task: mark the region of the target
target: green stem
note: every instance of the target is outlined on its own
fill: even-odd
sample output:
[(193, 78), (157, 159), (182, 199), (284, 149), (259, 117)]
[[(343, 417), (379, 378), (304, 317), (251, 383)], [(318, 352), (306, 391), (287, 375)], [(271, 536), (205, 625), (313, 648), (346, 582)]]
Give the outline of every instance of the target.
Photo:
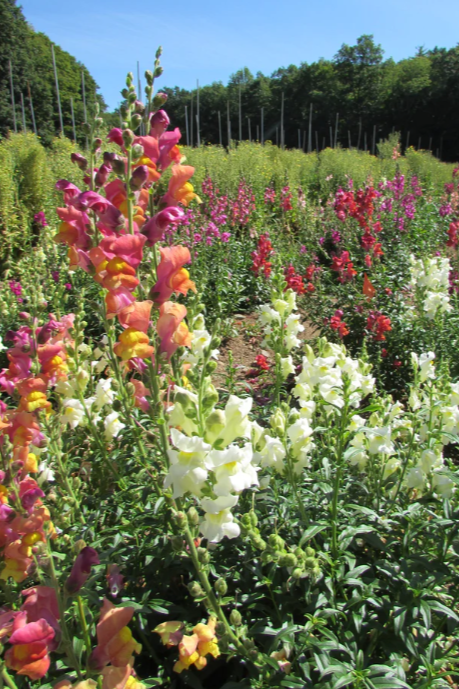
[(128, 155), (127, 163), (126, 184), (127, 203), (128, 213), (128, 218), (129, 234), (134, 235), (133, 216), (133, 212), (132, 193), (129, 187), (129, 182), (131, 174), (132, 158), (132, 148), (130, 145), (127, 151)]
[(5, 684), (12, 689), (18, 689), (17, 685), (16, 684), (5, 668), (3, 668), (2, 671), (2, 678)]
[(83, 633), (83, 637), (86, 649), (87, 656), (86, 661), (86, 666), (88, 667), (89, 660), (92, 650), (92, 646), (88, 628), (86, 621), (84, 610), (83, 603), (81, 596), (77, 596), (77, 603), (79, 616), (82, 629)]

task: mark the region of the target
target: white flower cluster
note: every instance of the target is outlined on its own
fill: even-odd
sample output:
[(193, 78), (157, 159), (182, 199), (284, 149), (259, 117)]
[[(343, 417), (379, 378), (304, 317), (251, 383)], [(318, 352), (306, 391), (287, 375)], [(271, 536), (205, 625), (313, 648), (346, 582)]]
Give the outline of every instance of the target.
[[(198, 365), (204, 358), (206, 351), (210, 344), (212, 339), (211, 335), (207, 330), (205, 326), (205, 321), (203, 315), (201, 313), (190, 322), (190, 330), (192, 330), (192, 339), (190, 347), (186, 349), (181, 359), (182, 364), (188, 365), (192, 367)], [(214, 349), (210, 354), (211, 359), (218, 359), (219, 353), (219, 349)]]
[[(409, 408), (406, 412), (400, 403), (387, 400), (381, 403), (381, 408), (367, 419), (355, 414), (348, 428), (352, 437), (345, 455), (350, 464), (358, 466), (361, 472), (367, 472), (369, 462), (379, 461), (382, 470), (381, 475), (383, 481), (396, 471), (402, 471), (404, 489), (415, 489), (419, 495), (428, 488), (443, 497), (450, 497), (454, 490), (454, 482), (444, 473), (445, 465), (443, 454), (444, 446), (451, 442), (452, 437), (459, 438), (459, 383), (449, 384), (445, 390), (443, 385), (438, 386), (434, 363), (435, 355), (432, 351), (419, 355), (412, 353), (411, 357), (415, 372), (415, 383), (410, 392), (408, 403)], [(408, 465), (403, 470), (406, 461)]]
[(312, 420), (319, 403), (326, 414), (338, 412), (344, 407), (346, 396), (348, 405), (358, 407), (362, 399), (374, 390), (375, 378), (369, 374), (369, 364), (348, 357), (344, 346), (329, 343), (322, 339), (320, 343), (321, 355), (317, 358), (309, 345), (304, 346), (306, 354), (302, 361), (302, 371), (295, 379), (296, 383), (293, 394), (299, 401), (300, 411), (292, 410), (286, 419), (279, 409), (271, 420), (271, 425), (277, 432), (277, 436), (283, 436), (283, 440), (279, 437), (273, 437), (266, 432), (259, 442), (257, 456), (262, 467), (270, 466), (283, 475), (286, 469), (285, 460), (288, 450), (293, 461), (293, 471), (297, 474), (310, 463), (310, 455), (314, 445), (312, 438), (313, 433)]
[(257, 469), (254, 465), (252, 445), (249, 441), (242, 447), (234, 442), (238, 439), (250, 440), (253, 425), (248, 416), (252, 406), (252, 399), (230, 395), (224, 410), (209, 409), (204, 422), (200, 418), (198, 394), (176, 386), (174, 404), (169, 410), (169, 423), (173, 449), (168, 451), (170, 465), (164, 486), (172, 488), (174, 499), (189, 493), (199, 500), (205, 514), (200, 526), (201, 534), (211, 542), (219, 542), (223, 537), (236, 538), (241, 530), (234, 520), (231, 510), (237, 503), (239, 492), (258, 484)]
[(411, 254), (410, 261), (410, 270), (412, 283), (416, 290), (421, 291), (423, 300), (423, 310), (427, 318), (431, 320), (434, 319), (437, 313), (442, 314), (452, 310), (448, 291), (449, 285), (450, 262), (448, 258), (439, 257), (435, 257), (424, 259), (417, 259)]
[(281, 297), (273, 297), (272, 305), (263, 305), (260, 309), (260, 321), (264, 328), (264, 333), (265, 337), (261, 346), (270, 347), (277, 352), (282, 352), (281, 367), (283, 377), (287, 378), (289, 374), (294, 372), (293, 360), (290, 352), (301, 345), (301, 341), (297, 335), (305, 330), (300, 321), (300, 315), (296, 312), (296, 294), (289, 288)]
[(117, 437), (119, 433), (125, 426), (119, 419), (119, 413), (113, 410), (104, 416), (101, 412), (106, 412), (112, 407), (115, 397), (115, 392), (112, 388), (112, 378), (99, 379), (95, 387), (94, 395), (85, 399), (82, 396), (89, 380), (89, 374), (84, 367), (81, 367), (73, 380), (59, 381), (56, 386), (56, 391), (63, 396), (63, 412), (60, 419), (62, 425), (67, 425), (73, 429), (88, 422), (90, 417), (92, 423), (97, 424), (103, 420), (104, 436), (107, 441)]

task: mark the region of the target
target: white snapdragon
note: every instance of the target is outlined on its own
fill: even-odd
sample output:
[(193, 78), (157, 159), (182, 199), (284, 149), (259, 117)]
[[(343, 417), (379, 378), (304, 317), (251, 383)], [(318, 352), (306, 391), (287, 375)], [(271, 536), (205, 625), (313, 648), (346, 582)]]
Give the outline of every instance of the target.
[(70, 426), (70, 428), (74, 429), (81, 424), (85, 417), (85, 412), (84, 408), (82, 404), (79, 400), (74, 398), (64, 400), (63, 404), (64, 408), (64, 412), (61, 416), (61, 423), (65, 425), (66, 424)]
[(104, 431), (106, 440), (110, 440), (117, 437), (120, 432), (125, 426), (119, 419), (119, 415), (118, 412), (114, 411), (107, 416), (104, 420)]
[(254, 485), (258, 485), (257, 470), (252, 463), (253, 456), (252, 445), (249, 443), (241, 448), (236, 445), (232, 444), (222, 451), (214, 450), (210, 453), (208, 458), (213, 470), (216, 479), (216, 483), (213, 488), (214, 493), (218, 496), (226, 496), (234, 492), (238, 493)]
[(211, 447), (198, 436), (188, 437), (173, 427), (171, 434), (173, 444), (176, 449), (168, 451), (170, 467), (164, 483), (165, 488), (173, 486), (173, 498), (182, 497), (187, 491), (199, 497), (208, 477), (208, 468), (210, 464), (208, 457)]
[(96, 385), (95, 396), (94, 401), (97, 409), (101, 409), (104, 405), (112, 406), (115, 396), (115, 394), (111, 387), (112, 379), (108, 378), (106, 379), (100, 379)]
[(410, 265), (411, 278), (413, 285), (417, 290), (421, 290), (423, 297), (423, 310), (427, 318), (433, 320), (438, 313), (442, 314), (452, 310), (448, 291), (449, 285), (450, 262), (448, 258), (434, 257), (427, 259), (416, 259), (412, 255), (410, 258), (411, 267)]
[(215, 499), (207, 498), (201, 499), (201, 506), (205, 512), (205, 516), (200, 525), (201, 532), (205, 538), (214, 543), (220, 542), (225, 536), (231, 539), (240, 536), (240, 529), (238, 525), (234, 523), (234, 518), (230, 510), (238, 503), (238, 496), (228, 495), (230, 496), (220, 496)]

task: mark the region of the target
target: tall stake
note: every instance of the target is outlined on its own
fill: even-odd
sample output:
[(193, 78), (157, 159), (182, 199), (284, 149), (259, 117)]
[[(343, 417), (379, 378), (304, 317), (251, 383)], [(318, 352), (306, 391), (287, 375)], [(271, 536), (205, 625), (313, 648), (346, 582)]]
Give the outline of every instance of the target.
[(335, 125), (335, 129), (334, 148), (336, 148), (337, 147), (338, 133), (339, 113), (338, 112), (336, 115)]
[(428, 150), (431, 151), (432, 149), (432, 137), (430, 137), (429, 140), (429, 146)]
[(280, 140), (282, 151), (284, 148), (284, 97), (284, 92), (282, 92), (281, 110), (281, 114), (280, 135), (281, 136)]
[(409, 147), (410, 137), (410, 131), (409, 129), (407, 133), (406, 146), (406, 151)]
[(310, 107), (309, 123), (308, 138), (308, 153), (312, 153), (312, 123), (313, 109), (313, 105), (311, 102)]
[(190, 144), (189, 137), (189, 130), (188, 111), (188, 106), (185, 106), (185, 120), (186, 134), (186, 138), (187, 146), (188, 148)]
[(218, 111), (218, 119), (219, 137), (219, 145), (221, 146), (223, 145), (222, 140), (222, 130), (221, 117), (221, 113), (222, 112)]
[(358, 137), (357, 150), (360, 150), (361, 137), (362, 127), (362, 121), (360, 117), (359, 122), (359, 130)]
[(250, 143), (252, 141), (251, 130), (251, 121), (249, 117), (248, 119), (248, 129), (249, 139)]
[(302, 149), (304, 153), (306, 149), (306, 132), (304, 129), (303, 134), (303, 144)]
[(193, 108), (193, 91), (191, 94), (191, 102), (190, 123), (190, 146), (193, 147), (193, 129), (194, 125)]
[(256, 125), (256, 138), (257, 142), (260, 142), (260, 129), (259, 125)]
[(243, 140), (242, 139), (242, 115), (241, 96), (241, 87), (239, 84), (239, 141)]
[(36, 136), (38, 136), (37, 131), (35, 118), (33, 104), (29, 82), (27, 82), (28, 92), (29, 103), (31, 112), (32, 123), (34, 132)]
[(59, 114), (60, 128), (62, 135), (64, 132), (62, 113), (59, 88), (58, 77), (56, 65), (54, 48), (54, 44), (51, 44), (52, 52), (52, 57), (54, 73), (57, 96)]
[(76, 135), (75, 120), (74, 115), (73, 98), (70, 98), (71, 115), (73, 132), (73, 139), (76, 144)]
[[(83, 110), (84, 118), (84, 123), (88, 122), (87, 121), (86, 99), (85, 92), (85, 82), (84, 73), (83, 69), (81, 73), (82, 89)], [(85, 136), (85, 147), (87, 150), (88, 146), (88, 139), (86, 134)], [(121, 120), (121, 111), (120, 113), (120, 122)]]
[(331, 124), (329, 127), (330, 143), (330, 147), (333, 148), (333, 130)]
[(17, 133), (16, 111), (15, 107), (14, 88), (13, 79), (12, 67), (11, 60), (9, 60), (9, 69), (10, 83), (11, 99), (13, 119), (13, 124), (15, 133)]
[(364, 151), (367, 152), (367, 133), (365, 130), (364, 137)]
[(372, 155), (375, 155), (376, 145), (376, 125), (374, 125), (373, 130), (372, 150)]
[(25, 114), (24, 101), (23, 94), (21, 91), (21, 104), (22, 116), (23, 132), (26, 133), (27, 131), (26, 125)]
[(302, 130), (298, 129), (298, 149), (302, 150), (301, 149), (301, 131)]
[(264, 109), (262, 106), (261, 111), (261, 145), (264, 145)]
[(232, 148), (231, 147), (231, 134), (230, 113), (230, 104), (228, 99), (227, 104), (227, 129), (228, 149)]
[(197, 80), (197, 113), (196, 117), (197, 129), (197, 145), (199, 148), (201, 144), (200, 133), (200, 108), (199, 87), (199, 80)]

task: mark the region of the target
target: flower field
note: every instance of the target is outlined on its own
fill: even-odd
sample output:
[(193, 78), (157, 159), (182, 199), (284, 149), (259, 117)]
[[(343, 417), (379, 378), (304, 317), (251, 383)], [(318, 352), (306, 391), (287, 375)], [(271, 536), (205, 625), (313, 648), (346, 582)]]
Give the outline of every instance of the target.
[(207, 689), (317, 688), (420, 689), (458, 686), (459, 590), (458, 490), (459, 381), (459, 166), (442, 164), (426, 152), (399, 153), (397, 135), (379, 145), (379, 155), (337, 149), (311, 154), (248, 143), (233, 148), (180, 146), (181, 133), (168, 118), (165, 94), (154, 92), (154, 80), (161, 72), (159, 50), (153, 72), (146, 72), (145, 105), (127, 75), (123, 126), (104, 133), (98, 111), (86, 126), (87, 151), (59, 139), (47, 153), (32, 135), (13, 135), (0, 145), (1, 271), (0, 318), (0, 630), (2, 687), (72, 689), (139, 689), (151, 687)]

